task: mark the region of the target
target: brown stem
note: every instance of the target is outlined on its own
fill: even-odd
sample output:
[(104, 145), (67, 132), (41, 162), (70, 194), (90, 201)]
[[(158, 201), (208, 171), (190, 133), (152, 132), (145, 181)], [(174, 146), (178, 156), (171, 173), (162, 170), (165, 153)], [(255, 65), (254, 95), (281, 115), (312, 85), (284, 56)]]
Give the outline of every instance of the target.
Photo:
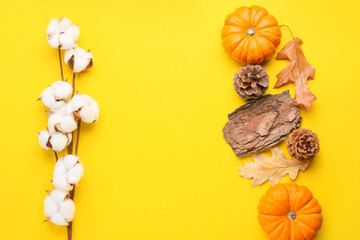
[[(78, 120), (78, 124), (77, 133), (75, 149), (75, 155), (77, 155), (78, 151), (79, 142), (80, 132), (81, 124), (81, 120)], [(71, 240), (72, 238), (72, 223), (71, 221), (67, 227), (68, 236), (68, 240)], [(74, 200), (75, 192), (75, 185), (70, 193), (70, 197), (73, 201)], [(73, 150), (73, 141), (72, 139), (71, 154)]]
[(61, 75), (62, 81), (64, 81), (63, 71), (62, 64), (61, 55), (61, 51), (60, 47), (58, 48), (59, 58), (60, 65)]
[(54, 151), (55, 155), (56, 161), (58, 160), (58, 156), (56, 151)]
[(77, 135), (76, 145), (75, 150), (75, 155), (77, 155), (78, 151), (79, 141), (80, 135), (81, 121), (82, 120), (78, 120)]
[[(68, 226), (67, 225), (68, 240), (72, 240), (72, 231), (73, 227), (72, 229), (72, 223), (74, 222), (70, 222)], [(72, 190), (71, 192), (70, 190), (70, 197), (73, 201), (75, 194), (75, 185)]]
[[(73, 152), (73, 139), (68, 146), (68, 154), (72, 154)], [(72, 131), (71, 135), (72, 133), (72, 140), (74, 136), (73, 132)]]
[(278, 27), (285, 27), (289, 30), (292, 37), (293, 40), (294, 38), (294, 36), (289, 26), (285, 25), (281, 25)]
[[(80, 130), (81, 124), (80, 126), (81, 120), (78, 120), (77, 137), (76, 142), (75, 155), (77, 155), (78, 149), (79, 140)], [(68, 226), (67, 225), (68, 240), (72, 240), (72, 223), (74, 222), (70, 222)], [(68, 151), (70, 155), (71, 153), (72, 155), (73, 151), (74, 133), (72, 133), (72, 140), (70, 144), (69, 143)], [(73, 74), (73, 79), (72, 83), (73, 89), (72, 96), (74, 96), (75, 90), (75, 71)], [(70, 197), (73, 201), (74, 200), (75, 192), (75, 187), (74, 185), (72, 191), (70, 191)]]
[(73, 89), (72, 96), (74, 96), (75, 90), (75, 72), (73, 72), (73, 78), (72, 85)]
[(72, 223), (71, 221), (67, 227), (68, 239), (69, 240), (73, 239), (72, 238)]

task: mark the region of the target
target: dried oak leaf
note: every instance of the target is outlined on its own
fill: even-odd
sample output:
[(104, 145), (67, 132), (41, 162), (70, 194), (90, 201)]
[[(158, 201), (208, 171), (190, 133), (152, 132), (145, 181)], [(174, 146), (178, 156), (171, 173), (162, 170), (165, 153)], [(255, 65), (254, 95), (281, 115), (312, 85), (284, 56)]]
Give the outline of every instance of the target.
[(261, 153), (257, 153), (253, 154), (253, 158), (254, 162), (245, 162), (245, 165), (240, 167), (240, 175), (242, 175), (244, 179), (253, 178), (252, 185), (254, 187), (262, 184), (266, 181), (269, 180), (272, 186), (280, 182), (281, 178), (288, 174), (293, 181), (296, 178), (299, 170), (304, 171), (308, 166), (310, 162), (309, 160), (304, 161), (300, 161), (295, 159), (287, 159), (284, 154), (280, 149), (275, 147), (271, 149), (272, 157), (269, 157)]
[(315, 68), (308, 63), (301, 48), (303, 41), (298, 38), (294, 38), (285, 45), (283, 49), (281, 49), (276, 58), (278, 60), (290, 60), (286, 67), (277, 75), (277, 81), (274, 88), (277, 88), (290, 82), (294, 83), (296, 92), (295, 97), (295, 102), (297, 106), (301, 104), (308, 110), (312, 109), (310, 102), (316, 101), (315, 95), (310, 91), (307, 85), (307, 81), (313, 79), (315, 72)]

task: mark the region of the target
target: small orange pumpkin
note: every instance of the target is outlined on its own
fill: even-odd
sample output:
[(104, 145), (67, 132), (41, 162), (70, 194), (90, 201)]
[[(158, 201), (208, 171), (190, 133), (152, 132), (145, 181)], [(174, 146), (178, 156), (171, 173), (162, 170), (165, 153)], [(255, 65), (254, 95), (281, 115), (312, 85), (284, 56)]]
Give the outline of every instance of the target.
[(258, 64), (265, 60), (269, 59), (275, 52), (276, 47), (280, 44), (281, 36), (281, 32), (277, 21), (271, 14), (270, 16), (265, 8), (257, 6), (252, 6), (250, 7), (240, 7), (232, 13), (227, 16), (221, 34), (223, 47), (235, 60), (252, 64)]
[(258, 217), (261, 227), (268, 235), (269, 239), (274, 240), (310, 240), (314, 238), (322, 223), (321, 207), (310, 191), (306, 187), (291, 183), (285, 184), (278, 184), (270, 188), (260, 200), (258, 207), (259, 216)]

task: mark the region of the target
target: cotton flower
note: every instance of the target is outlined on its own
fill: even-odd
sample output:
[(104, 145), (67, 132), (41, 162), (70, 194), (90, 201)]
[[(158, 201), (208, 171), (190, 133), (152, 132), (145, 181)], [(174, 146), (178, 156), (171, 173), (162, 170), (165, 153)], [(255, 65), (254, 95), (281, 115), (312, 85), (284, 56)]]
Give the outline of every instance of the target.
[(48, 146), (57, 152), (61, 152), (67, 145), (69, 145), (72, 139), (72, 135), (70, 133), (66, 134), (60, 132), (56, 132), (56, 133), (50, 135), (48, 142)]
[(48, 116), (49, 116), (54, 113), (65, 116), (66, 115), (72, 115), (73, 113), (73, 111), (71, 106), (68, 102), (66, 105), (65, 103), (62, 107), (49, 112), (48, 111)]
[(70, 133), (65, 134), (60, 132), (54, 132), (52, 133), (48, 131), (50, 130), (44, 130), (40, 132), (39, 131), (38, 140), (40, 144), (40, 145), (43, 149), (47, 150), (51, 148), (55, 151), (60, 152), (68, 145), (69, 145), (72, 140), (72, 134)]
[(92, 123), (97, 121), (99, 116), (99, 106), (97, 102), (91, 97), (87, 95), (83, 94), (76, 94), (70, 101), (69, 103), (71, 106), (74, 112), (79, 116), (81, 120), (87, 123)]
[(73, 186), (74, 185), (78, 183), (82, 176), (84, 171), (83, 165), (81, 164), (79, 159), (77, 156), (73, 155), (67, 155), (62, 158), (58, 159), (58, 160), (54, 168), (53, 176), (53, 180), (52, 182), (56, 189), (65, 190), (63, 191), (68, 191), (72, 190)]
[(64, 60), (74, 72), (80, 72), (85, 70), (93, 66), (93, 56), (88, 49), (88, 51), (86, 51), (78, 46), (74, 46), (76, 47), (66, 50), (64, 56)]
[(51, 47), (56, 48), (60, 47), (62, 49), (68, 49), (74, 47), (76, 44), (76, 42), (79, 38), (80, 31), (78, 26), (73, 25), (71, 20), (65, 17), (59, 18), (61, 19), (51, 18), (51, 19), (46, 31), (48, 37), (47, 38), (49, 43)]
[(72, 93), (73, 89), (71, 84), (65, 81), (55, 81), (51, 86), (53, 90), (53, 93), (56, 99), (59, 100), (65, 100), (69, 98)]
[(46, 221), (49, 221), (57, 225), (61, 225), (66, 226), (67, 224), (73, 220), (75, 212), (75, 207), (74, 203), (69, 197), (68, 192), (61, 190), (56, 189), (49, 192), (48, 191), (49, 195), (45, 197), (44, 204), (44, 213), (47, 218)]
[(50, 131), (51, 132), (55, 132), (70, 133), (76, 129), (77, 128), (77, 124), (73, 116), (74, 115), (63, 115), (56, 113), (51, 113), (48, 118), (48, 127)]
[(57, 81), (43, 91), (39, 99), (40, 100), (42, 101), (44, 105), (54, 111), (61, 108), (65, 105), (66, 101), (70, 96), (72, 94), (73, 88), (72, 90), (72, 85), (68, 83), (65, 81)]
[(49, 149), (48, 144), (48, 140), (49, 142), (50, 135), (48, 130), (44, 130), (40, 132), (39, 131), (38, 140), (39, 142), (41, 147), (46, 150), (48, 150)]

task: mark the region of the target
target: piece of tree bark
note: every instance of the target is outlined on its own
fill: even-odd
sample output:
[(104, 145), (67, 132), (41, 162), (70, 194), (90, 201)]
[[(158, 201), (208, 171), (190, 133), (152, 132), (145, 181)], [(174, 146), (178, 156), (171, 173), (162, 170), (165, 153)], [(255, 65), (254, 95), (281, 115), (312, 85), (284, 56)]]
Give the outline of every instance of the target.
[(266, 95), (260, 98), (253, 100), (249, 100), (243, 105), (228, 115), (229, 120), (223, 129), (224, 138), (231, 146), (236, 155), (240, 157), (259, 151), (260, 149), (270, 147), (285, 139), (287, 134), (301, 125), (301, 118), (299, 115), (299, 108), (295, 105), (295, 101), (291, 98), (288, 90), (276, 95)]

